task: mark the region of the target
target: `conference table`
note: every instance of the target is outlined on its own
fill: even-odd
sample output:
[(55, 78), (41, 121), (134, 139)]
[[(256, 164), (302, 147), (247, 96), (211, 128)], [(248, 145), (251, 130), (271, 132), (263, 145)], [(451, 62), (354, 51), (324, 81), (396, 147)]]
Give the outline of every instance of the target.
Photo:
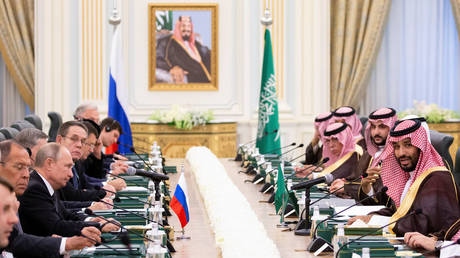
[[(259, 219), (263, 224), (270, 238), (274, 241), (282, 257), (315, 257), (306, 250), (311, 237), (300, 236), (294, 235), (293, 231), (283, 231), (283, 229), (275, 227), (279, 223), (280, 217), (275, 215), (275, 210), (273, 204), (265, 203), (260, 201), (265, 201), (271, 196), (268, 194), (263, 194), (259, 192), (261, 185), (256, 186), (251, 183), (244, 182), (244, 180), (253, 178), (243, 173), (237, 173), (242, 169), (239, 162), (235, 162), (228, 159), (223, 158), (219, 161), (223, 164), (228, 175), (232, 181), (246, 198)], [(172, 242), (177, 252), (172, 255), (174, 257), (221, 257), (220, 251), (216, 244), (215, 237), (205, 210), (203, 201), (191, 172), (189, 166), (184, 159), (167, 159), (167, 166), (179, 166), (185, 163), (185, 175), (188, 187), (190, 220), (189, 224), (185, 228), (185, 235), (192, 238), (189, 240), (176, 240)], [(175, 229), (175, 236), (179, 236), (180, 224), (175, 214), (169, 218), (169, 222)], [(180, 172), (176, 174), (169, 174), (171, 194), (172, 195), (180, 175)], [(333, 257), (329, 254), (322, 257)], [(257, 243), (254, 243), (254, 248), (257, 248)], [(290, 219), (285, 220), (297, 220), (296, 218)], [(295, 224), (289, 226), (293, 228)]]

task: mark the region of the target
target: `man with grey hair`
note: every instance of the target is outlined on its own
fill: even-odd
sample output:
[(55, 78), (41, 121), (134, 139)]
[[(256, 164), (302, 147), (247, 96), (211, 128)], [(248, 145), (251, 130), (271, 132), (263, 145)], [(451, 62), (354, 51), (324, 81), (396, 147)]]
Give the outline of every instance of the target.
[[(30, 175), (30, 179), (29, 186), (21, 198), (21, 205), (19, 209), (19, 215), (24, 232), (42, 236), (49, 236), (56, 234), (61, 236), (70, 237), (78, 235), (85, 227), (94, 226), (98, 226), (102, 219), (98, 218), (92, 218), (87, 221), (87, 216), (73, 213), (67, 210), (60, 201), (58, 196), (55, 192), (64, 187), (72, 176), (73, 160), (69, 150), (63, 146), (56, 143), (47, 143), (38, 151), (35, 162), (35, 169)], [(118, 227), (110, 223), (105, 225), (101, 228), (104, 232), (118, 230)]]
[[(48, 258), (59, 257), (66, 252), (72, 250), (81, 249), (85, 247), (94, 245), (94, 243), (83, 237), (60, 238), (50, 237), (43, 237), (24, 233), (21, 224), (17, 223), (14, 227), (9, 239), (9, 245), (3, 250), (11, 253), (16, 257), (44, 257)], [(6, 179), (13, 187), (17, 197), (19, 198), (25, 190), (29, 181), (29, 156), (25, 148), (13, 140), (8, 140), (0, 143), (0, 176)], [(80, 233), (98, 239), (98, 235), (93, 233), (95, 228), (84, 228)]]
[(35, 128), (28, 128), (23, 130), (15, 137), (16, 141), (26, 149), (30, 149), (31, 153), (30, 152), (30, 157), (32, 161), (32, 166), (35, 161), (36, 154), (41, 147), (42, 146), (47, 143), (48, 137), (49, 136), (40, 130)]
[(80, 120), (85, 119), (91, 120), (98, 124), (99, 122), (99, 116), (98, 107), (93, 103), (86, 103), (78, 106), (75, 111), (73, 116), (76, 120)]

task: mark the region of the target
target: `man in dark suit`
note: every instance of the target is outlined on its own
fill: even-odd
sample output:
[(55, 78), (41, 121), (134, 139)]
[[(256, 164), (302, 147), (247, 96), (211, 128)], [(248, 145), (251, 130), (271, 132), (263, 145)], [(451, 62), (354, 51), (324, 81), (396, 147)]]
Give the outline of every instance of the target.
[[(78, 121), (69, 121), (62, 124), (58, 130), (58, 134), (56, 138), (56, 142), (67, 148), (71, 155), (71, 159), (75, 162), (81, 158), (84, 150), (83, 148), (86, 143), (86, 140), (88, 136), (88, 130), (85, 125)], [(85, 202), (83, 207), (88, 207), (92, 201), (98, 201), (105, 197), (107, 193), (103, 190), (87, 189), (84, 188), (85, 178), (79, 175), (74, 165), (71, 169), (72, 175), (71, 179), (66, 184), (58, 193), (62, 201), (74, 201)]]
[[(50, 258), (59, 257), (67, 251), (81, 249), (85, 247), (94, 245), (95, 243), (86, 238), (77, 236), (69, 238), (53, 237), (44, 237), (27, 234), (23, 232), (21, 224), (17, 222), (14, 226), (9, 238), (8, 246), (0, 251), (6, 251), (11, 253), (16, 257), (43, 257)], [(13, 140), (9, 140), (0, 143), (0, 176), (6, 179), (9, 183), (13, 185), (16, 196), (20, 196), (24, 193), (29, 181), (29, 169), (30, 160), (29, 155), (25, 148)], [(96, 228), (90, 227), (85, 227), (81, 233), (95, 240), (100, 241), (99, 232)], [(28, 136), (31, 141), (36, 142), (42, 135), (37, 132), (32, 132)]]
[[(69, 237), (79, 235), (82, 229), (89, 226), (98, 226), (102, 220), (98, 218), (94, 218), (88, 219), (85, 215), (73, 213), (64, 208), (55, 192), (66, 185), (66, 184), (72, 177), (72, 172), (73, 162), (70, 152), (64, 147), (55, 143), (47, 143), (37, 152), (35, 163), (35, 170), (30, 175), (30, 180), (29, 185), (20, 200), (21, 204), (19, 211), (19, 215), (24, 232), (42, 236), (50, 236), (54, 234)], [(106, 232), (119, 229), (118, 227), (111, 223), (103, 225), (102, 230)]]

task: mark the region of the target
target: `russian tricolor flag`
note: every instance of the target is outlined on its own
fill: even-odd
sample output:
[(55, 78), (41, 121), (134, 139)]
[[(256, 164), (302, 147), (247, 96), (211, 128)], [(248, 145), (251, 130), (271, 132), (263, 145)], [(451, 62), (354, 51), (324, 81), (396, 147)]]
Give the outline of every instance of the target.
[[(123, 63), (122, 39), (120, 29), (122, 28), (118, 25), (115, 29), (112, 41), (110, 68), (108, 107), (108, 116), (118, 121), (122, 127), (123, 133), (119, 138), (119, 142), (132, 147), (132, 138), (130, 125), (127, 114), (128, 108), (128, 91), (125, 81)], [(129, 147), (121, 145), (119, 147), (116, 143), (106, 149), (106, 153), (109, 154), (113, 153), (118, 150), (121, 153), (131, 153)]]
[(170, 205), (171, 209), (175, 212), (179, 219), (181, 224), (181, 227), (184, 228), (187, 224), (189, 221), (189, 214), (187, 198), (187, 187), (184, 175), (184, 173), (182, 173), (177, 184), (174, 195), (170, 203)]

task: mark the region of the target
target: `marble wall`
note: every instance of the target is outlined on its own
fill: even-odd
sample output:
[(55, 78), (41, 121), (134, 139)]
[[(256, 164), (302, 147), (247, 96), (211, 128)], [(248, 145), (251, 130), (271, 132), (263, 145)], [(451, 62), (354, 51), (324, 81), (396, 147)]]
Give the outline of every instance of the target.
[[(61, 111), (65, 119), (70, 119), (74, 109), (79, 103), (94, 102), (98, 104), (102, 113), (107, 114), (108, 76), (108, 65), (113, 27), (108, 22), (114, 3), (121, 14), (122, 24), (126, 82), (129, 88), (129, 113), (131, 121), (144, 121), (155, 109), (167, 109), (173, 104), (202, 109), (213, 109), (216, 119), (238, 121), (238, 142), (245, 142), (254, 138), (257, 125), (257, 108), (260, 85), (264, 28), (259, 22), (267, 3), (273, 11), (274, 23), (271, 27), (275, 68), (277, 75), (282, 144), (293, 142), (308, 142), (313, 133), (313, 121), (315, 114), (327, 111), (329, 107), (329, 52), (330, 2), (322, 0), (226, 0), (204, 1), (92, 0), (36, 1), (36, 101), (37, 113), (44, 118), (49, 110)], [(218, 3), (218, 91), (148, 91), (148, 4), (153, 3)]]

